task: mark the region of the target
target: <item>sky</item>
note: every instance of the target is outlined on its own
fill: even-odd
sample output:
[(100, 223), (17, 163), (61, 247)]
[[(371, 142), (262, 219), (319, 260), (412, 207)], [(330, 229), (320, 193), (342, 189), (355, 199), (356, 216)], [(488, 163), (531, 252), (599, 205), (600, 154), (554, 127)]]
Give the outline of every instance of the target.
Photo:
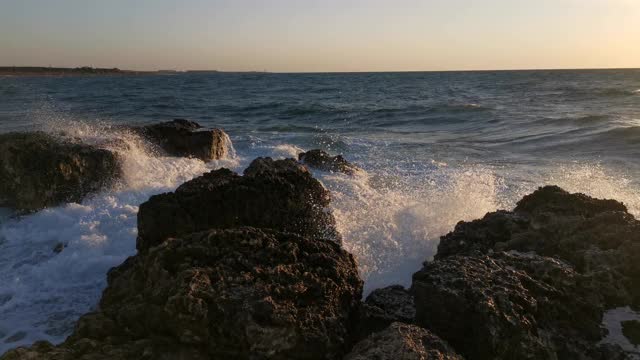
[(640, 0), (181, 0), (0, 0), (0, 66), (87, 66), (142, 70), (174, 69), (179, 70), (193, 69), (231, 71), (315, 72), (352, 71), (401, 71), (640, 67)]

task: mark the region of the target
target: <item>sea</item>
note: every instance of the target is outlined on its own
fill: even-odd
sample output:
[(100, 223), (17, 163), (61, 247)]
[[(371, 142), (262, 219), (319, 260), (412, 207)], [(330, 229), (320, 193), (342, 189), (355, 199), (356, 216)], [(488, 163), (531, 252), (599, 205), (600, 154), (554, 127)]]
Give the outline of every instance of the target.
[[(312, 173), (332, 192), (331, 207), (344, 240), (344, 247), (356, 257), (365, 285), (365, 295), (373, 289), (393, 284), (411, 285), (411, 275), (436, 253), (439, 237), (452, 230), (459, 221), (473, 220), (498, 209), (512, 209), (521, 197), (546, 184), (556, 184), (570, 191), (623, 201), (634, 216), (640, 216), (640, 70), (536, 71), (282, 74), (268, 73), (186, 73), (133, 76), (0, 77), (0, 132), (41, 130), (77, 138), (89, 143), (116, 138), (127, 143), (127, 150), (118, 150), (123, 160), (124, 176), (119, 184), (84, 200), (18, 216), (5, 208), (0, 216), (0, 352), (42, 339), (58, 343), (70, 334), (79, 316), (95, 308), (106, 285), (106, 271), (135, 254), (136, 216), (139, 205), (155, 194), (171, 191), (184, 182), (216, 168), (226, 167), (240, 173), (255, 157), (294, 158), (302, 151), (319, 148), (343, 156), (365, 170), (354, 176), (317, 171)], [(164, 157), (118, 125), (150, 124), (182, 117), (225, 130), (233, 142), (228, 157), (208, 164), (196, 159)], [(60, 242), (68, 245), (59, 255), (52, 250)]]

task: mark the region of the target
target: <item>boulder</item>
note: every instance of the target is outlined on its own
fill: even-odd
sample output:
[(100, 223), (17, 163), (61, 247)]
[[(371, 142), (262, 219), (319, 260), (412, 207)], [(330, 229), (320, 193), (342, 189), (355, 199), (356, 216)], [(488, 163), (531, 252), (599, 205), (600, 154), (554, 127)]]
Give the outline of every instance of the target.
[(365, 302), (369, 305), (378, 307), (383, 310), (398, 321), (408, 323), (413, 322), (415, 315), (415, 309), (413, 297), (407, 289), (400, 285), (393, 285), (383, 288), (374, 290), (370, 293)]
[(532, 251), (540, 255), (554, 257), (567, 262), (594, 283), (594, 287), (605, 299), (607, 308), (626, 306), (632, 303), (638, 306), (640, 302), (640, 223), (631, 215), (623, 204), (616, 201), (595, 199), (582, 194), (571, 194), (555, 186), (546, 186), (523, 198), (512, 212), (503, 211), (487, 214), (483, 219), (459, 223), (452, 232), (441, 238), (436, 259), (442, 259), (455, 255), (489, 254), (493, 252), (515, 250), (523, 252)]
[(410, 324), (414, 322), (415, 314), (415, 309), (413, 295), (401, 285), (394, 285), (383, 288), (374, 290), (361, 305), (358, 314), (358, 318), (356, 326), (356, 338), (361, 339), (375, 332), (382, 331), (394, 322), (400, 322)]
[(345, 360), (368, 360), (372, 359), (379, 360), (461, 360), (464, 358), (459, 355), (444, 341), (426, 329), (413, 325), (401, 323), (393, 323), (389, 327), (382, 331), (375, 333), (356, 344), (352, 350), (345, 358)]
[(236, 229), (217, 229), (178, 237), (130, 258), (108, 273), (108, 286), (104, 292), (97, 312), (87, 314), (80, 319), (72, 335), (61, 345), (54, 347), (45, 343), (10, 351), (1, 360), (18, 359), (68, 360), (75, 359), (338, 359), (346, 353), (350, 345), (348, 325), (355, 312), (362, 293), (362, 285), (354, 258), (334, 242), (266, 229), (240, 228)]
[(570, 265), (556, 259), (533, 254), (507, 253), (499, 252), (490, 255), (450, 256), (426, 263), (422, 270), (414, 274), (412, 288), (415, 298), (417, 324), (429, 329), (448, 342), (463, 356), (474, 359), (624, 359), (625, 355), (621, 348), (598, 345), (605, 332), (600, 327), (604, 310), (604, 300), (585, 278)]
[(251, 226), (286, 231), (340, 242), (340, 237), (335, 227), (335, 219), (327, 207), (330, 200), (329, 193), (309, 172), (304, 166), (291, 159), (275, 161), (269, 158), (257, 158), (244, 172), (244, 176), (240, 176), (227, 169), (215, 170), (183, 184), (174, 192), (153, 196), (145, 203), (140, 206), (138, 217), (138, 235), (137, 249), (143, 251), (162, 242), (167, 238), (214, 228), (233, 228), (241, 226)]
[(28, 133), (10, 133), (0, 134), (0, 206), (26, 211), (32, 211), (69, 202), (79, 202), (90, 194), (111, 186), (121, 175), (120, 163), (115, 153), (86, 144), (73, 142), (67, 139), (55, 137), (43, 132), (32, 132)]
[(230, 143), (228, 135), (222, 129), (216, 129), (204, 130), (202, 126), (193, 121), (181, 119), (175, 119), (173, 121), (133, 128), (133, 129), (170, 156), (185, 157), (192, 157), (207, 161), (215, 160), (223, 158), (228, 154)]
[(298, 157), (301, 162), (313, 168), (324, 171), (344, 173), (350, 175), (352, 175), (361, 169), (344, 159), (342, 155), (330, 156), (326, 151), (315, 149), (306, 152), (300, 153)]

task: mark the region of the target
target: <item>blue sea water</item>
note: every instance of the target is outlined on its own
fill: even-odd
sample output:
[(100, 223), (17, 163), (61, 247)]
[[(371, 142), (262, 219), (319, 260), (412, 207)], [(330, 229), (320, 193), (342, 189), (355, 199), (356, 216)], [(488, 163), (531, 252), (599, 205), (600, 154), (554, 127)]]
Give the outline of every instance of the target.
[[(153, 194), (172, 190), (183, 182), (221, 165), (240, 172), (255, 156), (294, 157), (303, 150), (321, 148), (347, 157), (366, 171), (354, 177), (315, 171), (315, 175), (332, 191), (332, 208), (347, 249), (356, 256), (367, 291), (392, 283), (410, 284), (411, 274), (433, 255), (440, 236), (450, 231), (458, 221), (479, 218), (489, 211), (512, 208), (517, 200), (541, 185), (552, 184), (598, 197), (622, 200), (637, 217), (640, 213), (640, 70), (307, 74), (227, 73), (126, 76), (57, 77), (0, 77), (0, 132), (38, 130), (66, 133), (88, 142), (108, 138), (124, 139), (130, 146), (122, 154), (125, 173), (122, 184), (77, 204), (69, 204), (17, 218), (4, 216), (0, 220), (0, 352), (41, 339), (58, 342), (71, 332), (75, 319), (95, 306), (106, 283), (105, 272), (135, 252), (137, 206)], [(154, 123), (183, 117), (229, 132), (236, 156), (208, 164), (192, 159), (160, 157), (149, 152), (140, 139), (119, 132), (113, 125)], [(61, 254), (54, 254), (51, 249), (60, 242), (69, 244)]]

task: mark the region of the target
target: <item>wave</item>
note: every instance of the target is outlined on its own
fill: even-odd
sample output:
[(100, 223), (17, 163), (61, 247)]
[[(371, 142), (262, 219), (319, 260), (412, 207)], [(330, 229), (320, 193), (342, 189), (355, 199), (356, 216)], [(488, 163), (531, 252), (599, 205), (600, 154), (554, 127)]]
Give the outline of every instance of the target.
[[(123, 175), (121, 182), (112, 188), (87, 198), (81, 203), (73, 203), (46, 209), (31, 215), (1, 220), (0, 230), (0, 354), (13, 347), (32, 343), (37, 340), (46, 340), (56, 343), (61, 342), (70, 332), (79, 316), (89, 311), (95, 306), (106, 283), (105, 275), (110, 268), (119, 264), (135, 253), (135, 241), (137, 234), (137, 207), (152, 195), (174, 190), (179, 185), (214, 168), (223, 166), (234, 169), (239, 165), (239, 159), (232, 157), (234, 152), (231, 146), (229, 158), (208, 163), (196, 159), (160, 157), (153, 153), (141, 138), (108, 123), (98, 123), (52, 120), (47, 129), (58, 135), (108, 148), (118, 153), (122, 161)], [(65, 249), (57, 255), (52, 249), (62, 243)]]
[(355, 255), (362, 275), (365, 280), (365, 294), (376, 288), (393, 284), (410, 285), (411, 274), (419, 268), (421, 263), (434, 255), (441, 235), (449, 232), (458, 221), (477, 218), (500, 207), (499, 193), (500, 181), (490, 170), (479, 167), (460, 169), (451, 169), (441, 164), (430, 174), (413, 182), (403, 182), (393, 173), (378, 172), (373, 175), (365, 173), (352, 177), (335, 174), (318, 174), (332, 193), (332, 207), (339, 229), (343, 236), (345, 248)]
[(614, 143), (620, 143), (618, 142), (623, 141), (629, 144), (640, 144), (640, 126), (621, 126), (597, 133), (593, 137), (600, 141), (606, 141)]
[(588, 96), (603, 97), (608, 98), (623, 97), (627, 97), (637, 95), (640, 91), (634, 89), (613, 87), (605, 87), (597, 88), (585, 87), (587, 88), (568, 86), (561, 87), (555, 88), (553, 90), (565, 95)]
[(418, 106), (417, 105), (394, 108), (380, 108), (372, 111), (373, 114), (403, 113), (424, 113), (422, 114), (431, 113), (444, 113), (449, 112), (453, 113), (462, 112), (481, 112), (495, 110), (494, 108), (474, 103), (464, 103), (458, 104), (444, 103), (442, 104)]
[(268, 132), (280, 132), (287, 133), (291, 132), (304, 133), (318, 133), (323, 131), (318, 127), (314, 126), (310, 126), (291, 124), (277, 124), (279, 125), (274, 125), (260, 126), (257, 128), (261, 131)]
[(565, 124), (581, 126), (588, 125), (592, 125), (603, 124), (609, 122), (613, 120), (612, 116), (604, 114), (591, 114), (575, 117), (548, 118), (544, 118), (534, 121), (539, 124), (552, 125), (561, 125)]

